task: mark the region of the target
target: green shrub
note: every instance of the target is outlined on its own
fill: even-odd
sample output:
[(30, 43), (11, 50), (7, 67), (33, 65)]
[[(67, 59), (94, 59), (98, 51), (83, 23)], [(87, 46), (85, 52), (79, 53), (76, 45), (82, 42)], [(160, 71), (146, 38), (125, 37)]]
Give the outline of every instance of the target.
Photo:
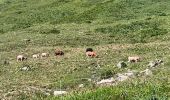
[(105, 79), (109, 78), (113, 76), (113, 71), (111, 70), (105, 70), (101, 72), (100, 77), (101, 79)]

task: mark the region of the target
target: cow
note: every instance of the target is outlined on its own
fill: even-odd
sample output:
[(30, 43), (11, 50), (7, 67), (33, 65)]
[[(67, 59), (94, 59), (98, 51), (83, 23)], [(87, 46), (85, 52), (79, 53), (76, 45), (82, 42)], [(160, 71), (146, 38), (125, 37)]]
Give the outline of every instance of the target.
[(130, 57), (129, 55), (128, 60), (128, 62), (137, 62), (141, 61), (141, 58), (138, 56), (132, 56)]
[(86, 51), (86, 56), (91, 57), (96, 57), (97, 56), (95, 52), (94, 51), (92, 52), (88, 51), (87, 53)]
[(92, 48), (88, 48), (87, 47), (86, 52), (93, 52), (93, 49)]
[(36, 58), (36, 59), (40, 57), (40, 54), (34, 54), (33, 53), (32, 58)]
[(49, 57), (49, 53), (41, 53), (41, 58), (45, 57)]
[(56, 48), (55, 52), (55, 56), (60, 56), (64, 55), (64, 52), (60, 50), (57, 50)]
[(26, 59), (28, 58), (23, 55), (18, 55), (17, 57), (17, 61), (21, 61), (28, 60)]

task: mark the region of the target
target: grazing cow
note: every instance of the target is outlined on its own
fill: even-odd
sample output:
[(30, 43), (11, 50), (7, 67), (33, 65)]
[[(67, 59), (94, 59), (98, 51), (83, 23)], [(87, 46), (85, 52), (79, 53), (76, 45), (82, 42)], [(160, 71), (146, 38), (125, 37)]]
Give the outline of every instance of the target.
[(35, 54), (33, 55), (32, 56), (32, 57), (37, 59), (38, 58), (40, 57), (40, 54)]
[(42, 53), (41, 56), (41, 58), (45, 57), (49, 57), (49, 53)]
[(92, 48), (88, 48), (87, 47), (86, 52), (93, 52), (93, 49)]
[(19, 61), (28, 60), (26, 59), (28, 58), (23, 55), (18, 55), (17, 57), (17, 61)]
[(142, 59), (140, 57), (136, 56), (131, 56), (133, 57), (128, 57), (128, 62), (138, 62)]
[(96, 57), (97, 56), (95, 52), (89, 52), (91, 51), (87, 52), (86, 51), (86, 56), (92, 57)]
[(64, 55), (64, 52), (60, 50), (55, 50), (55, 56), (60, 56)]

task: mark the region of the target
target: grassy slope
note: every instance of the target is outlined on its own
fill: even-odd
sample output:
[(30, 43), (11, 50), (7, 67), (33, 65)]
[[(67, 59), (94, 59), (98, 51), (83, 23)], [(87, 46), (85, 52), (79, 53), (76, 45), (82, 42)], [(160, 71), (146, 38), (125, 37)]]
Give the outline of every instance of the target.
[[(120, 98), (118, 99), (124, 98), (124, 93), (126, 93), (126, 99), (151, 98), (153, 95), (163, 99), (169, 96), (169, 66), (169, 44), (170, 40), (169, 29), (170, 0), (90, 0), (37, 0), (39, 1), (31, 0), (0, 0), (0, 57), (1, 61), (0, 70), (0, 90), (1, 88), (0, 95), (3, 95), (8, 92), (13, 91), (17, 93), (9, 95), (8, 97), (19, 99), (23, 98), (42, 99), (62, 99), (60, 98), (46, 97), (41, 92), (35, 93), (34, 90), (27, 89), (32, 86), (39, 88), (45, 88), (54, 90), (60, 88), (59, 81), (62, 83), (61, 88), (70, 91), (77, 90), (77, 85), (86, 82), (86, 88), (85, 86), (86, 93), (81, 93), (71, 96), (63, 97), (66, 99), (85, 99), (85, 97), (93, 100), (95, 98), (102, 98), (106, 100)], [(139, 55), (143, 58), (143, 62), (136, 64), (129, 65), (129, 69), (141, 70), (146, 68), (147, 61), (159, 58), (165, 60), (165, 65), (159, 68), (154, 70), (154, 77), (147, 77), (145, 82), (143, 77), (132, 80), (121, 84), (117, 87), (97, 89), (92, 86), (92, 84), (81, 78), (91, 78), (96, 71), (96, 78), (100, 78), (100, 75), (110, 71), (114, 74), (118, 72), (125, 72), (127, 69), (116, 69), (115, 64), (121, 60), (125, 60), (130, 55)], [(85, 48), (90, 46), (94, 48), (99, 55), (99, 58), (91, 59), (85, 57), (84, 52)], [(35, 60), (31, 59), (31, 55), (40, 52), (50, 52), (50, 57), (46, 59), (39, 59)], [(62, 48), (66, 54), (64, 57), (57, 58), (53, 56), (53, 50), (56, 48)], [(29, 59), (22, 63), (17, 63), (15, 57), (21, 53), (28, 55)], [(19, 68), (27, 65), (31, 66), (32, 70), (27, 72), (19, 71)], [(23, 39), (27, 38), (31, 39), (31, 43), (26, 43)], [(94, 66), (97, 66), (98, 60), (101, 68), (96, 70)], [(4, 64), (5, 60), (9, 61), (9, 65)], [(94, 92), (90, 92), (91, 88)]]

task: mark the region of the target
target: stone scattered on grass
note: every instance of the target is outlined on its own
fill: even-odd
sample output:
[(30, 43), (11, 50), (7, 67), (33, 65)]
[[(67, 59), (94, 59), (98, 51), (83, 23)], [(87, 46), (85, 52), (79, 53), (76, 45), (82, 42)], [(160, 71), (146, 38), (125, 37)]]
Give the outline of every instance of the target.
[(128, 72), (123, 74), (129, 77), (135, 76), (134, 75), (134, 73), (132, 72)]
[(105, 84), (109, 84), (115, 82), (115, 80), (112, 76), (111, 78), (105, 79), (102, 80), (96, 83), (98, 85)]
[(26, 66), (19, 69), (22, 71), (30, 71), (32, 69), (28, 66)]
[(132, 70), (128, 69), (127, 73), (123, 73), (126, 75), (130, 77), (132, 77), (137, 76), (139, 72), (136, 70)]
[(148, 67), (156, 67), (163, 63), (163, 61), (161, 60), (158, 60), (154, 61), (150, 61), (148, 65)]
[(77, 87), (82, 88), (84, 87), (84, 84), (78, 84), (80, 85)]
[(146, 69), (142, 71), (141, 70), (140, 74), (148, 76), (152, 75), (152, 71), (150, 69)]
[(30, 40), (32, 39), (23, 39), (23, 41), (28, 42), (32, 41)]
[(117, 64), (118, 69), (119, 68), (123, 68), (127, 67), (127, 64), (125, 62), (121, 61)]
[(121, 82), (126, 80), (130, 77), (126, 76), (128, 75), (120, 74), (118, 72), (117, 76), (116, 81), (121, 81)]
[(58, 96), (67, 94), (69, 92), (65, 91), (54, 91), (54, 96)]
[(150, 61), (148, 65), (148, 67), (156, 67), (157, 65), (157, 63), (153, 61)]
[(45, 92), (44, 94), (48, 96), (50, 96), (50, 93)]
[(93, 80), (89, 78), (90, 79), (86, 79), (90, 82)]

